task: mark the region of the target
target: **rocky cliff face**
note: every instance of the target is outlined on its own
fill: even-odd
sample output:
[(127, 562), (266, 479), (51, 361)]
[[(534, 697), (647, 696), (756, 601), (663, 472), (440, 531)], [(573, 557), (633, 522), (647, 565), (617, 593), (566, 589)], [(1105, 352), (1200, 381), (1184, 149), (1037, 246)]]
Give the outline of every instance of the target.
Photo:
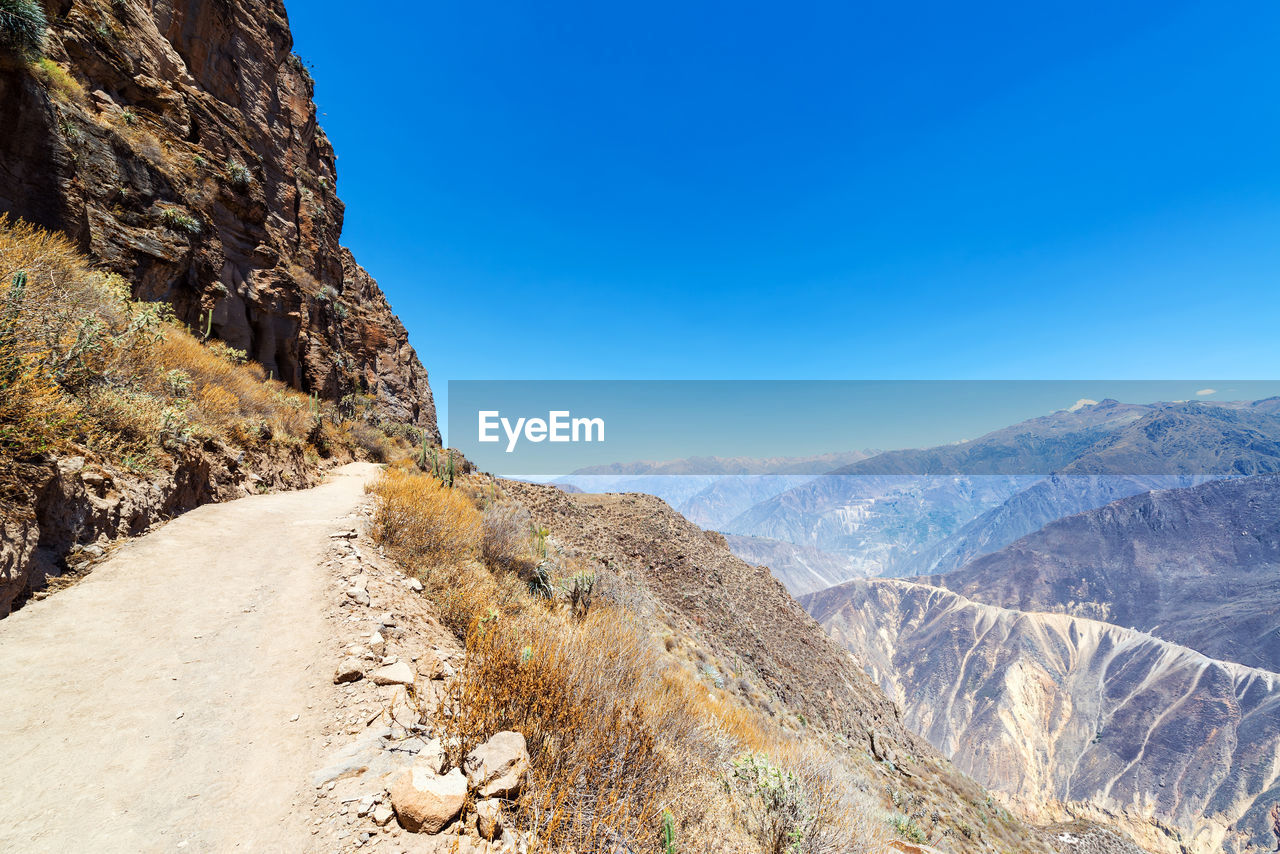
[(1275, 850), (1271, 811), (1280, 798), (1280, 694), (1276, 674), (1214, 659), (1140, 632), (1066, 615), (1026, 613), (980, 604), (936, 587), (893, 580), (853, 581), (804, 599), (811, 613), (860, 660), (889, 696), (902, 704), (905, 724), (923, 735), (981, 783), (1014, 795), (1029, 811), (1050, 818), (1068, 812), (1109, 819), (1127, 828), (1149, 850), (1173, 852), (1258, 852)]
[(339, 244), (344, 209), (336, 194), (335, 153), (316, 120), (311, 78), (295, 55), (283, 3), (275, 0), (46, 0), (50, 27), (42, 63), (0, 52), (0, 210), (67, 233), (104, 266), (131, 280), (138, 298), (168, 301), (181, 321), (237, 347), (293, 387), (333, 400), (355, 392), (371, 396), (383, 418), (416, 424), (438, 443), (439, 433), (426, 373), (376, 283)]

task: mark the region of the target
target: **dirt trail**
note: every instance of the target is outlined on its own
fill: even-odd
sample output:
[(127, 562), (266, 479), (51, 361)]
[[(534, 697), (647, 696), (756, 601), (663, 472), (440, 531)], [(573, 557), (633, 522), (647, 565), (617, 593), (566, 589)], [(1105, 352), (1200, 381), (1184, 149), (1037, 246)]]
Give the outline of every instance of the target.
[(308, 774), (319, 762), (324, 698), (331, 689), (332, 661), (324, 654), (326, 575), (317, 570), (334, 531), (347, 527), (376, 466), (354, 463), (337, 470), (322, 486), (302, 492), (260, 496), (199, 508), (118, 550), (80, 584), (0, 620), (0, 850), (29, 852), (296, 851), (306, 811), (299, 808)]

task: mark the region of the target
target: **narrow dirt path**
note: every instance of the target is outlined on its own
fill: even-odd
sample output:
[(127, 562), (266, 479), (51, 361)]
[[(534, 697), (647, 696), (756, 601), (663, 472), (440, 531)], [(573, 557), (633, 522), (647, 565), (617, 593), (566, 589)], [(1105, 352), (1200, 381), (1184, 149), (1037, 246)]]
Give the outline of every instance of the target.
[(299, 808), (308, 774), (319, 762), (324, 697), (334, 666), (324, 652), (326, 577), (318, 568), (334, 531), (346, 526), (377, 466), (354, 463), (337, 470), (319, 488), (200, 507), (118, 550), (82, 583), (0, 620), (0, 850), (17, 852), (296, 851), (307, 811)]

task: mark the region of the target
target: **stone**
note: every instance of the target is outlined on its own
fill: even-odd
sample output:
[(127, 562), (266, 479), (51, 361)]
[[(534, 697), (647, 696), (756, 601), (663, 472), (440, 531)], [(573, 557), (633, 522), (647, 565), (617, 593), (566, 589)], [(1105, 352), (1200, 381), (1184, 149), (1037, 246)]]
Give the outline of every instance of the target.
[(357, 604), (368, 607), (371, 603), (371, 599), (366, 589), (355, 587), (350, 587), (345, 592), (347, 597)]
[(459, 769), (455, 768), (446, 775), (440, 775), (424, 765), (416, 765), (395, 778), (390, 788), (391, 803), (397, 817), (404, 829), (417, 833), (437, 833), (455, 819), (462, 810), (467, 794), (467, 780)]
[(372, 819), (375, 825), (380, 827), (384, 827), (390, 822), (393, 817), (394, 813), (390, 806), (386, 805), (377, 805), (372, 812)]
[(380, 656), (384, 654), (386, 649), (386, 640), (380, 632), (375, 631), (371, 635), (368, 642), (368, 648), (375, 654)]
[(463, 763), (469, 784), (481, 798), (511, 798), (518, 795), (529, 766), (529, 757), (525, 737), (518, 732), (504, 731), (495, 735), (467, 755)]
[(896, 763), (897, 759), (896, 752), (885, 734), (879, 731), (872, 731), (870, 734), (870, 744), (873, 757), (879, 761)]
[(406, 585), (411, 590), (415, 592), (423, 592), (424, 587), (421, 581), (416, 578), (410, 578), (406, 581)]
[(485, 799), (476, 803), (475, 810), (477, 818), (477, 827), (480, 837), (486, 840), (495, 840), (502, 832), (502, 805), (499, 799)]
[(375, 685), (398, 685), (413, 686), (416, 680), (416, 675), (410, 665), (404, 661), (380, 667), (370, 673), (368, 677)]
[(364, 675), (360, 659), (352, 657), (347, 657), (341, 661), (336, 670), (333, 679), (334, 684), (341, 684), (353, 682), (360, 680)]
[(345, 530), (332, 533), (329, 535), (331, 539), (353, 539), (357, 537), (357, 532), (354, 530)]

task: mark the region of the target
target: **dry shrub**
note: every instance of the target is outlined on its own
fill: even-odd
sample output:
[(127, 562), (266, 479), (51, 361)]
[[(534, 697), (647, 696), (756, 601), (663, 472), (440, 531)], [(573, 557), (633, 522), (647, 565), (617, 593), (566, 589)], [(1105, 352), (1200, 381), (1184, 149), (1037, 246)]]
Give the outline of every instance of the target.
[(466, 495), (442, 485), (438, 480), (393, 468), (388, 470), (370, 489), (379, 499), (374, 520), (378, 540), (392, 548), (414, 565), (421, 566), (458, 564), (472, 555), (479, 537), (480, 515)]
[[(434, 714), (451, 764), (457, 765), (470, 750), (502, 730), (523, 733), (531, 755), (530, 777), (515, 806), (514, 821), (537, 837), (545, 852), (659, 851), (663, 814), (669, 812), (677, 830), (676, 850), (686, 854), (732, 851), (798, 854), (865, 854), (886, 851), (884, 819), (862, 795), (866, 783), (805, 736), (787, 732), (729, 692), (714, 687), (680, 656), (681, 643), (665, 646), (655, 619), (607, 597), (576, 618), (562, 594), (547, 600), (533, 596), (517, 573), (501, 571), (501, 561), (469, 559), (475, 548), (484, 551), (485, 526), (467, 489), (447, 489), (430, 476), (391, 468), (371, 490), (378, 496), (374, 535), (423, 579), (426, 595), (436, 603), (442, 623), (466, 640), (466, 660)], [(733, 758), (746, 752), (763, 755), (793, 782), (781, 814), (733, 783)], [(489, 515), (496, 530), (512, 530), (518, 512)], [(779, 839), (799, 847), (776, 848)]]
[(648, 847), (657, 837), (662, 810), (673, 805), (694, 778), (708, 775), (698, 761), (714, 738), (709, 729), (660, 699), (665, 695), (652, 638), (624, 614), (601, 609), (574, 625), (555, 619), (518, 621), (501, 618), (477, 621), (467, 639), (467, 661), (451, 695), (444, 699), (438, 717), (455, 762), (494, 733), (511, 729), (527, 736), (531, 759), (530, 781), (519, 804), (529, 827), (552, 850), (594, 850), (603, 846)]
[(481, 559), (492, 570), (521, 572), (532, 558), (531, 525), (530, 515), (524, 507), (514, 502), (493, 503), (484, 510), (481, 526)]
[(733, 759), (728, 780), (741, 801), (746, 826), (753, 832), (766, 854), (876, 854), (889, 850), (890, 834), (881, 813), (843, 767), (826, 754), (806, 742), (776, 745), (773, 753), (744, 752)]
[(243, 355), (217, 342), (205, 345), (174, 320), (167, 305), (131, 300), (128, 283), (119, 277), (94, 270), (65, 237), (0, 216), (0, 464), (57, 449), (89, 451), (134, 467), (154, 468), (192, 439), (212, 438), (245, 446), (270, 441), (302, 445), (318, 434), (322, 413), (320, 403), (266, 378), (260, 367), (243, 363)]

